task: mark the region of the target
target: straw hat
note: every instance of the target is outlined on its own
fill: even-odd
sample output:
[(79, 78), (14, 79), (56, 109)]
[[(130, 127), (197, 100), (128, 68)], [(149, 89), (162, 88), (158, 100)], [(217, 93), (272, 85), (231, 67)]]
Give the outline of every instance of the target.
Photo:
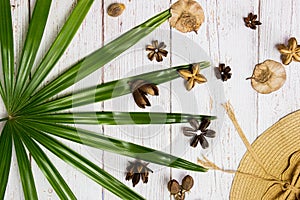
[(248, 150), (241, 161), (235, 176), (232, 186), (230, 196), (230, 200), (296, 200), (296, 199), (300, 200), (300, 110), (299, 110), (284, 117), (268, 129), (259, 137), (255, 141)]

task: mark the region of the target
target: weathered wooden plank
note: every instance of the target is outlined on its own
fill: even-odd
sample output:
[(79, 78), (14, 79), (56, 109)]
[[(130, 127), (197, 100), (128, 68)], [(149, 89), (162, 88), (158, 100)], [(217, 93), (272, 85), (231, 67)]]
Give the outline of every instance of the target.
[[(297, 21), (299, 18), (297, 11), (300, 7), (299, 1), (287, 0), (289, 1), (261, 1), (261, 19), (265, 22), (261, 29), (260, 44), (260, 63), (266, 59), (272, 59), (281, 63), (280, 54), (276, 47), (277, 44), (287, 43), (288, 40), (291, 36), (300, 39), (300, 34), (299, 25)], [(300, 108), (300, 104), (299, 93), (300, 93), (299, 86), (300, 81), (299, 78), (299, 63), (293, 62), (291, 64), (285, 67), (287, 75), (287, 80), (284, 86), (277, 91), (267, 95), (259, 95), (258, 98), (258, 116), (259, 132), (263, 132), (265, 130), (285, 115)]]
[[(238, 137), (232, 124), (224, 114), (224, 110), (220, 104), (225, 103), (228, 99), (235, 106), (237, 116), (251, 142), (256, 136), (256, 95), (249, 86), (245, 79), (251, 71), (251, 67), (257, 60), (257, 51), (258, 33), (246, 28), (243, 23), (243, 18), (250, 12), (257, 12), (258, 8), (258, 1), (241, 2), (237, 1), (199, 1), (205, 11), (206, 19), (199, 32), (199, 34), (193, 37), (193, 41), (199, 44), (210, 55), (213, 66), (217, 67), (220, 63), (224, 63), (232, 68), (233, 77), (229, 81), (224, 83), (220, 80), (216, 80), (213, 68), (209, 70), (202, 70), (208, 79), (207, 86), (211, 94), (205, 94), (205, 87), (195, 91), (200, 112), (207, 112), (216, 114), (219, 118), (209, 126), (217, 131), (217, 137), (213, 143), (211, 149), (203, 151), (199, 145), (196, 149), (189, 147), (189, 139), (184, 139), (184, 144), (186, 147), (185, 158), (196, 162), (196, 158), (201, 156), (202, 153), (222, 167), (235, 169), (245, 151), (245, 148)], [(195, 179), (195, 187), (187, 198), (196, 199), (228, 199), (232, 179), (232, 175), (211, 172), (200, 174), (177, 171), (172, 172), (174, 178), (182, 179), (187, 174), (192, 175)], [(175, 134), (182, 134), (182, 130), (174, 130)], [(178, 145), (172, 145), (175, 150)], [(206, 95), (212, 99), (205, 99)], [(253, 123), (247, 122), (250, 118)], [(185, 137), (181, 136), (179, 140)], [(194, 109), (190, 108), (191, 112)]]
[[(122, 55), (114, 61), (104, 67), (104, 81), (126, 77), (131, 75), (138, 74), (169, 67), (169, 61), (170, 57), (164, 59), (163, 63), (152, 62), (148, 60), (145, 46), (155, 40), (166, 43), (168, 52), (170, 47), (170, 39), (168, 23), (165, 23), (156, 31), (141, 41), (135, 46)], [(126, 9), (120, 17), (116, 18), (109, 17), (105, 11), (104, 18), (105, 25), (104, 28), (104, 41), (106, 42), (130, 29), (169, 7), (168, 1), (161, 1), (157, 2), (147, 1), (127, 1), (123, 0), (118, 2), (126, 4)], [(104, 133), (111, 136), (164, 151), (169, 153), (169, 126), (158, 125), (160, 126), (145, 126), (104, 126)], [(145, 184), (140, 183), (133, 189), (148, 199), (166, 199), (170, 196), (163, 186), (167, 183), (169, 171), (168, 168), (150, 164), (149, 166), (155, 173), (149, 175), (149, 182)], [(125, 175), (128, 162), (134, 159), (118, 156), (105, 152), (103, 157), (104, 165), (104, 169), (108, 171), (128, 186), (132, 188), (132, 182), (125, 182)], [(170, 93), (169, 84), (165, 84), (159, 87), (160, 91), (159, 97), (149, 97), (152, 107), (144, 109), (146, 111), (161, 111), (169, 112)], [(104, 110), (137, 111), (142, 111), (135, 104), (131, 95), (127, 95), (104, 103)], [(117, 199), (114, 195), (104, 190), (104, 199), (110, 200)], [(104, 3), (104, 10), (115, 1), (109, 0)], [(142, 157), (148, 155), (140, 155)]]
[[(101, 16), (101, 1), (95, 1), (82, 25), (79, 29), (70, 45), (62, 57), (56, 65), (55, 69), (51, 72), (47, 79), (48, 80), (56, 76), (72, 64), (76, 63), (79, 59), (95, 50), (101, 46), (102, 27)], [(66, 164), (50, 153), (47, 153), (64, 178), (78, 199), (93, 199), (95, 198), (102, 199), (102, 191), (101, 187), (86, 177), (80, 172), (76, 170), (72, 167)], [(53, 1), (50, 12), (42, 43), (38, 57), (39, 61), (40, 61), (53, 41), (69, 15), (76, 4), (75, 0), (70, 0), (68, 1)], [(33, 166), (39, 197), (41, 199), (58, 199), (58, 198), (53, 189), (33, 161)], [(84, 156), (96, 163), (100, 160), (102, 152), (79, 145), (68, 142), (64, 142), (70, 147)], [(73, 89), (77, 89), (97, 84), (96, 80), (100, 77), (99, 73), (95, 73), (69, 89), (66, 91), (72, 91)], [(77, 109), (80, 110), (93, 109), (93, 106), (88, 106), (83, 108)], [(31, 6), (32, 8), (35, 2), (31, 2)]]

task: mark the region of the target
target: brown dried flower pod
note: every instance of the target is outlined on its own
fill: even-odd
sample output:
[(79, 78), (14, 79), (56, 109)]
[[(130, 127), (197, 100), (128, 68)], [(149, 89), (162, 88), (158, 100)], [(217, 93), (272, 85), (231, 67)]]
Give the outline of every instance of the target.
[(251, 79), (251, 83), (253, 88), (258, 92), (264, 94), (268, 94), (277, 90), (282, 87), (282, 86), (285, 82), (286, 78), (286, 73), (285, 69), (281, 63), (271, 60), (266, 60), (266, 61), (260, 64), (256, 65), (255, 69), (254, 69), (252, 77), (246, 79)]
[(126, 168), (127, 172), (125, 179), (126, 181), (132, 180), (133, 187), (139, 183), (140, 179), (142, 179), (143, 184), (148, 182), (149, 171), (153, 173), (153, 171), (147, 167), (149, 163), (144, 163), (139, 160), (134, 161), (136, 162), (128, 162), (131, 164)]
[(182, 181), (182, 186), (181, 184), (182, 189), (184, 189), (186, 191), (190, 191), (190, 190), (193, 186), (194, 185), (194, 181), (192, 177), (188, 175), (184, 177)]
[(125, 5), (122, 3), (112, 3), (112, 5), (111, 3), (107, 9), (107, 12), (109, 16), (116, 17), (120, 16), (123, 12), (125, 9)]
[(181, 188), (178, 182), (174, 179), (173, 179), (169, 181), (167, 186), (169, 191), (171, 194), (172, 195), (178, 194), (180, 192)]
[(144, 108), (147, 106), (151, 106), (150, 102), (149, 101), (146, 96), (147, 95), (157, 96), (159, 95), (159, 91), (157, 86), (153, 84), (147, 82), (143, 80), (136, 80), (128, 83), (130, 85), (130, 89), (133, 95), (134, 99), (136, 103), (140, 108)]
[(193, 31), (197, 33), (201, 25), (204, 21), (204, 19), (205, 19), (203, 10), (199, 3), (193, 0), (179, 0), (171, 6), (171, 12), (172, 16), (169, 20), (171, 27), (175, 28), (179, 31), (184, 33)]

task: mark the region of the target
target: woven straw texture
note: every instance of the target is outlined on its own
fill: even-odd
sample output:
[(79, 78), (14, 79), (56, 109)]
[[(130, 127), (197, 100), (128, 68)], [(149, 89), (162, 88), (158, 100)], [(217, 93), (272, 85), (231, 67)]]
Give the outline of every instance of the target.
[[(250, 154), (248, 150), (241, 161), (237, 171), (243, 173), (236, 173), (232, 186), (230, 196), (230, 200), (272, 200), (277, 199), (281, 200), (286, 199), (291, 200), (296, 199), (300, 199), (299, 191), (300, 183), (300, 110), (288, 115), (280, 120), (268, 129), (252, 144), (252, 148), (262, 163), (269, 175), (265, 173), (263, 169), (255, 161)], [(293, 188), (285, 189), (287, 188), (282, 187), (282, 182), (278, 184), (270, 178), (270, 174), (278, 180), (286, 181), (292, 184)]]

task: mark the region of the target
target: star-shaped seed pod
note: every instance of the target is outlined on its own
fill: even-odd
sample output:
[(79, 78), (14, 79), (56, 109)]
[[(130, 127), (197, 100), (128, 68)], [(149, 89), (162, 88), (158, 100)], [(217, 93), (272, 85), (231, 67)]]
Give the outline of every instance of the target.
[(197, 32), (204, 21), (205, 17), (204, 18), (204, 13), (202, 8), (198, 2), (194, 0), (179, 0), (171, 6), (171, 12), (172, 16), (169, 20), (171, 26), (179, 31), (184, 33), (191, 32), (193, 31), (197, 33)]
[(166, 46), (164, 42), (162, 42), (158, 44), (158, 40), (154, 40), (153, 42), (152, 40), (152, 45), (147, 45), (146, 47), (146, 51), (151, 51), (148, 53), (148, 57), (149, 61), (150, 59), (152, 62), (155, 57), (157, 62), (162, 62), (163, 60), (163, 56), (166, 57), (168, 53), (169, 52), (163, 49), (167, 47)]
[(254, 30), (258, 27), (257, 26), (262, 24), (261, 22), (257, 20), (257, 15), (252, 14), (254, 13), (250, 13), (249, 12), (248, 17), (244, 17), (245, 26), (250, 28)]
[(143, 183), (147, 183), (148, 181), (149, 172), (153, 173), (153, 171), (147, 167), (149, 163), (144, 163), (139, 160), (134, 161), (136, 162), (130, 162), (129, 160), (130, 165), (126, 168), (127, 172), (125, 180), (130, 181), (128, 180), (132, 180), (133, 187), (135, 187), (139, 182), (141, 178)]
[(144, 108), (147, 106), (151, 106), (150, 102), (149, 101), (146, 96), (147, 95), (157, 96), (159, 95), (159, 91), (156, 85), (146, 82), (148, 81), (140, 80), (136, 80), (128, 83), (130, 85), (130, 89), (134, 98), (135, 102), (140, 108)]
[(286, 80), (286, 72), (284, 67), (281, 63), (271, 60), (267, 60), (264, 62), (256, 65), (255, 69), (254, 69), (252, 77), (246, 79), (251, 79), (251, 84), (253, 88), (254, 89), (258, 92), (262, 94), (268, 94), (277, 90), (281, 88), (282, 87)]
[(226, 81), (231, 78), (232, 74), (231, 72), (230, 74), (231, 69), (228, 65), (226, 68), (225, 63), (224, 65), (223, 63), (219, 65), (218, 70), (220, 74), (220, 77), (223, 82)]
[[(198, 144), (199, 142), (203, 149), (205, 149), (209, 147), (209, 144), (205, 137), (213, 138), (216, 136), (216, 132), (213, 130), (207, 129), (210, 124), (210, 120), (205, 118), (201, 120), (201, 124), (199, 126), (199, 122), (195, 119), (190, 119), (189, 122), (192, 127), (193, 128), (188, 127), (184, 127), (183, 129), (183, 133), (184, 135), (190, 137), (194, 137), (191, 139), (190, 146), (191, 146), (195, 148)], [(200, 132), (200, 134), (196, 134), (199, 132)]]
[(283, 44), (278, 45), (277, 47), (279, 51), (281, 54), (281, 58), (282, 62), (284, 65), (288, 65), (293, 61), (300, 62), (300, 47), (297, 43), (297, 42), (296, 38), (293, 37), (288, 40), (288, 45), (286, 46)]
[(195, 83), (197, 83), (199, 84), (207, 82), (207, 79), (201, 74), (200, 73), (200, 65), (198, 64), (194, 64), (191, 69), (192, 70), (188, 70), (182, 69), (183, 70), (178, 70), (179, 75), (186, 80), (186, 88), (189, 92), (195, 85)]

